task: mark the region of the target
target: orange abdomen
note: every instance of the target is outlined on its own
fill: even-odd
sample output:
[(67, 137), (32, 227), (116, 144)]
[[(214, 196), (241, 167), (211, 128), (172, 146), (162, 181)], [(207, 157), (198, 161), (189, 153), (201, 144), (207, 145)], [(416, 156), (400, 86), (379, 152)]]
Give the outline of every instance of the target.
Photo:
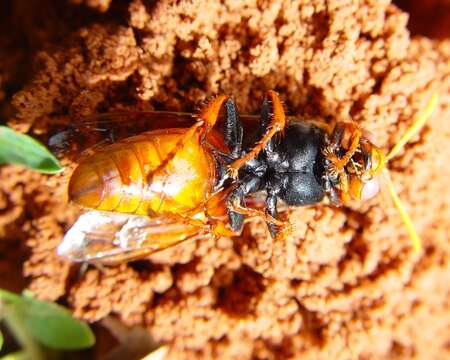
[(108, 146), (90, 156), (77, 167), (72, 175), (69, 185), (69, 199), (82, 206), (98, 210), (144, 215), (159, 214), (171, 212), (180, 214), (195, 209), (205, 201), (212, 192), (215, 181), (215, 164), (211, 155), (199, 142), (197, 138), (190, 140), (183, 148), (179, 150), (174, 158), (161, 168), (159, 165), (164, 161), (185, 133), (186, 129), (167, 129), (148, 132), (129, 138)]

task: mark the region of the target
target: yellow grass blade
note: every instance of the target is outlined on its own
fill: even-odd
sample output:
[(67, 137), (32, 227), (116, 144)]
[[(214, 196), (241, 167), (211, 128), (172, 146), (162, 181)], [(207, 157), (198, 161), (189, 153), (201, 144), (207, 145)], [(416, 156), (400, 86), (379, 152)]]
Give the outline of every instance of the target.
[(387, 162), (394, 157), (403, 147), (411, 138), (414, 134), (420, 130), (435, 110), (437, 106), (439, 98), (438, 94), (434, 93), (431, 98), (423, 112), (415, 118), (412, 125), (405, 133), (400, 139), (395, 146), (391, 149), (389, 153), (386, 157)]
[(164, 360), (168, 352), (169, 348), (168, 346), (162, 346), (148, 354), (143, 358), (140, 360)]
[(411, 238), (414, 252), (417, 254), (421, 252), (422, 248), (422, 243), (420, 238), (416, 231), (411, 219), (408, 214), (396, 192), (388, 171), (387, 169), (384, 169), (383, 174), (386, 181), (389, 193), (392, 199), (394, 204), (400, 215), (405, 225), (410, 238)]

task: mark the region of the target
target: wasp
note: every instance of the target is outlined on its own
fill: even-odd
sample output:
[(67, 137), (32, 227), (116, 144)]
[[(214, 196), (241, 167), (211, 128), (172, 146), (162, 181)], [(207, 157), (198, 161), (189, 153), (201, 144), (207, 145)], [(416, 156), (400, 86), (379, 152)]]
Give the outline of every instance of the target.
[[(387, 179), (389, 191), (406, 225), (416, 250), (420, 250), (420, 240), (389, 179), (386, 166), (431, 114), (437, 103), (437, 96), (433, 95), (432, 99), (423, 113), (399, 142), (387, 155), (370, 140), (370, 136), (355, 123), (338, 121), (329, 123), (321, 120), (300, 120), (286, 116), (282, 101), (276, 91), (268, 91), (264, 97), (259, 117), (239, 115), (234, 101), (229, 95), (218, 96), (201, 109), (198, 115), (155, 111), (138, 113), (139, 118), (158, 124), (169, 118), (175, 119), (188, 118), (194, 123), (190, 126), (149, 130), (101, 147), (81, 160), (71, 176), (68, 186), (68, 196), (71, 201), (90, 211), (82, 215), (66, 234), (57, 251), (72, 260), (108, 264), (134, 260), (189, 240), (239, 235), (247, 218), (259, 217), (265, 221), (273, 237), (281, 238), (289, 234), (292, 224), (279, 218), (278, 203), (296, 207), (317, 204), (327, 198), (331, 204), (340, 206), (354, 200), (364, 201), (378, 194), (380, 175)], [(262, 206), (247, 206), (249, 197), (262, 192), (266, 195)], [(111, 113), (108, 117), (128, 121), (132, 113), (125, 113), (118, 116)], [(251, 129), (244, 129), (244, 123), (252, 123)]]

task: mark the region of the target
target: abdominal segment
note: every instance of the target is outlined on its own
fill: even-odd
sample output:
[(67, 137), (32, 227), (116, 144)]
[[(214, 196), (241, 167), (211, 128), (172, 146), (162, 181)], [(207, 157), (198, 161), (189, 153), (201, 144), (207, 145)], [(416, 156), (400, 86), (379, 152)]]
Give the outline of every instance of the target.
[(213, 160), (198, 143), (198, 139), (194, 139), (181, 148), (171, 160), (167, 161), (168, 157), (172, 154), (182, 135), (178, 133), (156, 134), (148, 132), (108, 146), (88, 158), (75, 169), (69, 184), (69, 196), (72, 201), (86, 207), (98, 210), (144, 215), (167, 213), (178, 213), (194, 209), (205, 200), (212, 190), (214, 173), (214, 164)]

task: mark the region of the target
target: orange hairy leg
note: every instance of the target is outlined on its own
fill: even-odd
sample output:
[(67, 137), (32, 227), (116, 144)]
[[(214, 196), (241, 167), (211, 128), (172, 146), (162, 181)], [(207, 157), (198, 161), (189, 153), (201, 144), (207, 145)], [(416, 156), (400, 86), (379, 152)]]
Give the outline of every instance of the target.
[(197, 218), (195, 218), (195, 214), (193, 215), (182, 215), (178, 213), (171, 213), (167, 215), (169, 216), (175, 220), (179, 220), (178, 221), (187, 225), (196, 227), (201, 228), (205, 227), (207, 225), (204, 221)]
[(258, 217), (262, 219), (267, 223), (272, 224), (279, 228), (282, 231), (278, 231), (276, 237), (277, 239), (281, 239), (285, 237), (292, 229), (292, 224), (288, 221), (284, 221), (277, 219), (269, 214), (265, 211), (253, 208), (246, 207), (240, 204), (238, 199), (234, 199), (230, 203), (230, 210), (240, 214), (245, 215), (251, 217)]
[(344, 168), (348, 163), (352, 157), (355, 153), (359, 146), (362, 135), (361, 131), (355, 124), (349, 123), (344, 123), (339, 125), (344, 127), (343, 132), (344, 136), (349, 133), (350, 134), (349, 145), (344, 155), (340, 156), (337, 156), (334, 151), (334, 147), (343, 145), (339, 144), (333, 143), (328, 147), (324, 149), (324, 154), (331, 163), (332, 165), (332, 170), (337, 174), (341, 174), (344, 172)]
[(199, 138), (204, 138), (209, 131), (215, 124), (218, 120), (220, 111), (225, 101), (229, 99), (229, 96), (225, 95), (221, 95), (212, 100), (204, 109), (202, 109), (199, 115), (198, 121), (188, 129), (184, 135), (158, 167), (148, 174), (148, 178), (151, 179), (156, 174), (165, 169), (167, 165), (186, 144), (189, 141), (195, 136), (199, 136)]
[(241, 167), (245, 165), (245, 163), (254, 158), (258, 156), (258, 155), (264, 148), (276, 133), (282, 132), (285, 128), (287, 124), (287, 122), (283, 106), (278, 94), (274, 90), (268, 91), (266, 96), (272, 103), (272, 109), (273, 113), (271, 117), (271, 122), (266, 132), (263, 136), (251, 150), (247, 154), (240, 158), (234, 161), (228, 166), (228, 170), (232, 178), (236, 179), (238, 176), (238, 172)]
[(232, 191), (232, 187), (227, 189), (223, 189), (213, 194), (195, 209), (184, 215), (178, 213), (174, 214), (169, 214), (173, 219), (191, 226), (195, 226), (212, 236), (218, 237), (219, 236), (232, 236), (236, 234), (228, 227), (228, 214), (227, 199)]
[(263, 211), (258, 209), (250, 208), (240, 205), (237, 200), (235, 200), (231, 202), (230, 206), (230, 210), (234, 211), (243, 215), (246, 215), (252, 217), (259, 217), (268, 222), (280, 227), (285, 225), (285, 222), (282, 221), (275, 218)]
[(285, 226), (286, 222), (284, 222), (273, 217), (265, 212), (265, 211), (253, 208), (246, 207), (240, 204), (237, 198), (230, 202), (230, 210), (234, 211), (243, 215), (246, 215), (252, 217), (259, 217), (268, 222), (275, 225), (280, 227)]

